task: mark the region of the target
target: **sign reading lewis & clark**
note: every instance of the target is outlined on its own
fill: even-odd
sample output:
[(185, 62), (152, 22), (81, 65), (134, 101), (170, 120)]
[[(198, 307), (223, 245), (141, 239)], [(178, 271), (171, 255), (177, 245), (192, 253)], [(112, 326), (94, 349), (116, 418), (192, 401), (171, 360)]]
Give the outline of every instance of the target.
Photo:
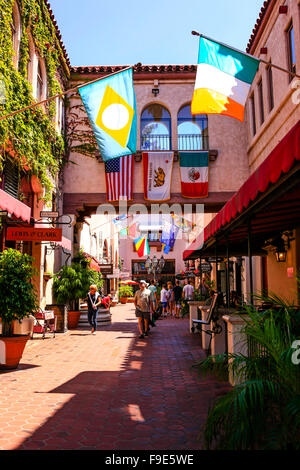
[(34, 227), (27, 228), (7, 227), (7, 234), (6, 239), (9, 240), (34, 241), (62, 241), (62, 228), (32, 228)]

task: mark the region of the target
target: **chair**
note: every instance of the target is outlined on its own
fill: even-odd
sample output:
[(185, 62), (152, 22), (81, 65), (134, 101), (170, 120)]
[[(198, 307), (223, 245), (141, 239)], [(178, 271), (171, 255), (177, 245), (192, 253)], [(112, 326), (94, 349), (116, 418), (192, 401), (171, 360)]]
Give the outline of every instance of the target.
[[(210, 336), (209, 345), (207, 351), (207, 355), (211, 354), (210, 353), (212, 336), (218, 334), (222, 333), (222, 326), (217, 323), (218, 315), (216, 314), (218, 305), (218, 300), (219, 294), (215, 293), (212, 300), (211, 304), (208, 310), (206, 320), (192, 319), (192, 326), (191, 330), (194, 334), (196, 327), (199, 331), (203, 331)], [(211, 324), (213, 321), (213, 329), (204, 329), (201, 327), (206, 326)], [(199, 306), (198, 309), (199, 311)]]

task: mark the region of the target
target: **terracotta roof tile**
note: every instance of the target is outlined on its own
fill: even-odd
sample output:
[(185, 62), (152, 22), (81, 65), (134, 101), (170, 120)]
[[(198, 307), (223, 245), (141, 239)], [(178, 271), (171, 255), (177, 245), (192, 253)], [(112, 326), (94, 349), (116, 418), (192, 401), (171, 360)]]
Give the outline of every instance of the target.
[(259, 16), (254, 27), (246, 49), (246, 50), (249, 54), (256, 38), (263, 21), (264, 18), (269, 8), (273, 2), (273, 0), (265, 0), (259, 14)]
[[(145, 65), (137, 64), (133, 66), (135, 74), (141, 73), (145, 74), (160, 73), (189, 73), (195, 73), (197, 66), (195, 65)], [(81, 66), (71, 67), (71, 72), (78, 74), (106, 73), (113, 73), (128, 67), (127, 65), (119, 65), (117, 66)]]
[(70, 70), (71, 66), (70, 61), (66, 50), (64, 45), (62, 41), (62, 37), (53, 13), (49, 2), (46, 0), (44, 0), (44, 2), (49, 12), (50, 16), (51, 19), (56, 31), (56, 34), (63, 52), (67, 65), (69, 68)]

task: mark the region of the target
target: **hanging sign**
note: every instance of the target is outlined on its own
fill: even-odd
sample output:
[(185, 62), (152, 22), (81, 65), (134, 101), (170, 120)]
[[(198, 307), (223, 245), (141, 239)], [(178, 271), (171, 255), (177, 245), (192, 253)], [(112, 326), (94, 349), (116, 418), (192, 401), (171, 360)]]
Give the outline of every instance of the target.
[(26, 228), (12, 227), (8, 227), (7, 230), (6, 239), (11, 241), (15, 240), (24, 241), (58, 241), (56, 242), (62, 241), (62, 228), (32, 228), (34, 227)]
[(203, 273), (210, 273), (212, 271), (212, 267), (210, 263), (206, 262), (204, 262), (200, 264), (198, 268), (198, 271), (201, 271)]
[(59, 216), (59, 212), (55, 211), (40, 211), (40, 217), (43, 218), (58, 218)]

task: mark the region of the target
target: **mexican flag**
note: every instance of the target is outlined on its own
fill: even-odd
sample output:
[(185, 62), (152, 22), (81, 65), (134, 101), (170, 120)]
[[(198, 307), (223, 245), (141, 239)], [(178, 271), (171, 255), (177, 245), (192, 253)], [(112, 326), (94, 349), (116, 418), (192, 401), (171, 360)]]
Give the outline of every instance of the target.
[(199, 152), (179, 152), (180, 162), (181, 188), (182, 196), (189, 198), (203, 198), (208, 197), (208, 169), (209, 155), (207, 151), (203, 151)]
[(144, 199), (152, 201), (163, 201), (170, 200), (171, 184), (173, 164), (173, 152), (165, 152), (143, 152), (144, 183)]

